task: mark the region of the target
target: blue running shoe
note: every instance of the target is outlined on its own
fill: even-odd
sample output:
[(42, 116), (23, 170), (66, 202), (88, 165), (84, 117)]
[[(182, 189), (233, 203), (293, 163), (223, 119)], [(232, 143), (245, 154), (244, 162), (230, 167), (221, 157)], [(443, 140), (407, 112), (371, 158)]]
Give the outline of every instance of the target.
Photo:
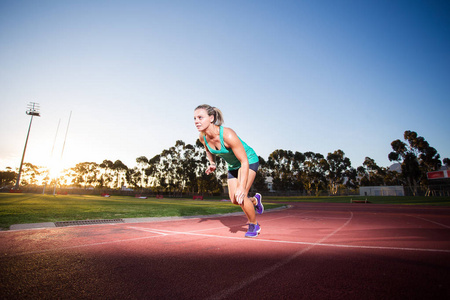
[(262, 203), (262, 195), (258, 193), (256, 193), (255, 196), (254, 196), (257, 201), (257, 204), (255, 206), (256, 211), (258, 214), (262, 214), (264, 211), (264, 207)]
[(258, 223), (256, 224), (254, 224), (250, 223), (249, 226), (247, 233), (246, 232), (245, 237), (257, 237), (261, 230), (261, 228)]

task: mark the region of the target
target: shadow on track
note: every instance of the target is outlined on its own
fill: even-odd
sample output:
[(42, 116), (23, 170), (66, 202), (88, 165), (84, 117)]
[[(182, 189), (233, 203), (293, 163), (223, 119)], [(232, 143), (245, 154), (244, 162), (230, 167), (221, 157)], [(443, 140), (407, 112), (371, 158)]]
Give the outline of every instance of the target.
[(231, 233), (236, 233), (240, 231), (243, 232), (247, 232), (248, 227), (247, 224), (247, 219), (244, 215), (240, 216), (239, 215), (231, 216), (210, 216), (212, 217), (207, 216), (208, 211), (200, 207), (192, 207), (188, 208), (183, 208), (179, 210), (180, 216), (206, 216), (199, 219), (199, 223), (210, 221), (214, 221), (216, 220), (221, 222), (224, 226), (228, 227)]
[(198, 223), (209, 221), (220, 221), (224, 226), (228, 227), (230, 232), (232, 233), (243, 232), (247, 232), (248, 227), (247, 224), (247, 218), (243, 216), (235, 216), (231, 217), (211, 217), (201, 218)]

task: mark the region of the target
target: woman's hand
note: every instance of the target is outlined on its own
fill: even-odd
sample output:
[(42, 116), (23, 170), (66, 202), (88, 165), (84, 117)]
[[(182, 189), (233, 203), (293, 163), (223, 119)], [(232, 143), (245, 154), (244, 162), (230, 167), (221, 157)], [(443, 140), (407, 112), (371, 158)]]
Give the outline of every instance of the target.
[(238, 186), (235, 192), (235, 198), (236, 202), (240, 205), (243, 203), (244, 199), (247, 195), (246, 196), (245, 191)]
[(216, 164), (212, 163), (214, 164), (210, 164), (206, 170), (205, 173), (208, 175), (215, 171), (216, 169)]

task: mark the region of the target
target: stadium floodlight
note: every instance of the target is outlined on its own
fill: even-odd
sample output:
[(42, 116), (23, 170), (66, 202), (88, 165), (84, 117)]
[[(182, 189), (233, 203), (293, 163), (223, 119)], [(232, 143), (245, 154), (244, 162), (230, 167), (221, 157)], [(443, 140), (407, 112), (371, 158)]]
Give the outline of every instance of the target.
[(20, 165), (18, 175), (15, 186), (13, 189), (15, 190), (19, 190), (20, 180), (22, 169), (23, 164), (26, 150), (29, 136), (32, 123), (33, 119), (33, 117), (40, 117), (39, 108), (40, 110), (39, 104), (34, 102), (30, 102), (27, 107), (28, 108), (26, 112), (26, 114), (31, 116), (31, 118), (29, 126), (25, 144), (21, 162)]

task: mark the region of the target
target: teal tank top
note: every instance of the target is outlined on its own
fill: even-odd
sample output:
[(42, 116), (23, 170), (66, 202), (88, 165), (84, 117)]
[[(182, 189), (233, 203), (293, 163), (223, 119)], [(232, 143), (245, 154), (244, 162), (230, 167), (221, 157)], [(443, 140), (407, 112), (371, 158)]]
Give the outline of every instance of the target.
[[(222, 158), (226, 161), (228, 166), (228, 170), (235, 170), (240, 168), (241, 164), (234, 154), (231, 149), (226, 148), (224, 144), (223, 133), (223, 126), (220, 126), (220, 136), (221, 148), (218, 150), (211, 148), (208, 143), (205, 135), (204, 138), (205, 143), (207, 146), (209, 151), (213, 154), (218, 156)], [(258, 163), (259, 159), (254, 150), (250, 147), (238, 137), (243, 145), (246, 152), (249, 164)]]

